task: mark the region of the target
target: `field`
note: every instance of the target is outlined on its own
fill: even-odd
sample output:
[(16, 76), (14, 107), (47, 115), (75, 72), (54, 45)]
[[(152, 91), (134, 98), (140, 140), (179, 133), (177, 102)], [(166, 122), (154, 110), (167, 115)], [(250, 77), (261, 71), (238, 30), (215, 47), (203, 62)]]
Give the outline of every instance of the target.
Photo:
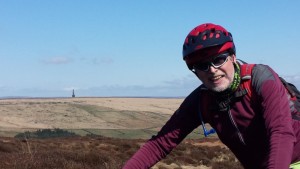
[[(145, 141), (157, 132), (181, 103), (183, 99), (157, 98), (37, 98), (35, 99), (6, 99), (0, 100), (0, 139), (1, 143), (0, 148), (0, 168), (10, 169), (47, 169), (45, 168), (70, 169), (84, 168), (86, 169), (99, 168), (116, 169), (121, 167)], [(204, 139), (200, 129), (196, 129), (174, 151), (163, 160), (154, 166), (153, 169), (178, 169), (182, 168), (189, 169), (227, 168), (236, 169), (241, 167), (229, 150), (221, 143), (216, 136)], [(48, 138), (15, 138), (15, 135), (26, 132), (33, 132), (47, 129), (62, 129), (74, 133), (79, 136), (70, 137)]]

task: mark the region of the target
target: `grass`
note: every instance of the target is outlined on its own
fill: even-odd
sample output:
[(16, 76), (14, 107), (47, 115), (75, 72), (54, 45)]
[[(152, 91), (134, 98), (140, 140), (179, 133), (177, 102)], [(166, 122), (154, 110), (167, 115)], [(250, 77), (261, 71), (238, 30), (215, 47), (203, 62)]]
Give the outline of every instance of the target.
[[(79, 135), (84, 136), (88, 134), (99, 135), (106, 137), (109, 137), (123, 139), (148, 139), (152, 137), (150, 136), (157, 134), (159, 128), (155, 128), (157, 129), (69, 129), (69, 131), (73, 132)], [(202, 127), (200, 127), (196, 129), (187, 136), (188, 139), (196, 139), (203, 138), (204, 136), (202, 131)]]
[[(116, 129), (102, 129), (82, 128), (74, 129), (62, 128), (65, 130), (75, 133), (80, 136), (70, 137), (48, 138), (41, 139), (37, 138), (12, 138), (16, 135), (25, 131), (32, 131), (36, 129), (32, 128), (21, 128), (18, 132), (16, 128), (0, 131), (0, 135), (5, 137), (0, 137), (0, 168), (7, 169), (92, 169), (120, 169), (124, 164), (139, 148), (142, 144), (159, 130), (169, 117), (169, 115), (154, 112), (136, 111), (123, 111), (95, 105), (90, 105), (79, 102), (72, 103), (66, 102), (29, 102), (24, 104), (9, 104), (1, 103), (3, 111), (3, 115), (10, 116), (10, 112), (18, 112), (14, 114), (21, 114), (30, 110), (36, 111), (36, 114), (43, 114), (48, 115), (51, 113), (60, 117), (56, 120), (62, 120), (61, 123), (66, 123), (69, 121), (62, 121), (72, 116), (83, 118), (88, 113), (94, 118), (99, 118), (104, 121), (121, 127)], [(189, 166), (193, 166), (199, 169), (204, 165), (213, 169), (238, 169), (242, 168), (233, 155), (228, 149), (219, 146), (211, 147), (196, 145), (195, 144), (203, 141), (212, 142), (217, 140), (217, 137), (209, 138), (203, 138), (202, 128), (197, 128), (174, 150), (163, 160), (153, 167), (156, 169), (180, 169)], [(123, 130), (122, 126), (127, 126)]]
[[(124, 164), (139, 148), (146, 140), (142, 139), (120, 139), (101, 137), (86, 137), (51, 138), (43, 139), (20, 139), (4, 137), (0, 138), (0, 168), (11, 169), (97, 169), (120, 169)], [(168, 165), (175, 162), (178, 169), (182, 168), (184, 166), (199, 166), (203, 165), (211, 167), (214, 169), (221, 168), (240, 169), (241, 167), (232, 154), (228, 149), (217, 146), (213, 147), (199, 146), (194, 145), (195, 142), (201, 142), (201, 140), (193, 140), (187, 139), (172, 152), (159, 163)], [(210, 142), (216, 141), (216, 137), (209, 139), (204, 140)], [(163, 165), (157, 165), (159, 169), (163, 169)]]

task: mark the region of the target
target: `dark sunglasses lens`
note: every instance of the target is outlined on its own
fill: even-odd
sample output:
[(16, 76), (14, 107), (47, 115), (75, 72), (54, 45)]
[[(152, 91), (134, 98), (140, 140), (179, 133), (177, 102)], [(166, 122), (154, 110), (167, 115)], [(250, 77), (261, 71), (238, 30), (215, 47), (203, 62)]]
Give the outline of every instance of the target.
[(203, 71), (208, 71), (211, 65), (212, 65), (216, 68), (219, 68), (220, 67), (226, 62), (229, 55), (228, 53), (223, 53), (225, 54), (222, 54), (214, 58), (212, 62), (200, 63), (196, 64), (193, 66), (194, 68), (195, 69)]
[(194, 64), (194, 68), (195, 68), (202, 71), (207, 71), (209, 67), (209, 64), (205, 63), (200, 63), (195, 65)]
[(219, 66), (223, 64), (226, 60), (228, 56), (229, 55), (222, 54), (224, 55), (221, 55), (217, 57), (213, 60), (213, 64), (216, 66)]

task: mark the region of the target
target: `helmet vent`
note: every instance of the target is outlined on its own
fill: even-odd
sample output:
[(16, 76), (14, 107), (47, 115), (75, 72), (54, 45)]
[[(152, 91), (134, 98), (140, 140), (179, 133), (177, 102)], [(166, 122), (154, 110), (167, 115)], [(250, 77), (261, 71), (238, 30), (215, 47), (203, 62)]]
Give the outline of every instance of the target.
[(195, 38), (192, 37), (191, 39), (191, 43), (194, 44), (195, 42)]

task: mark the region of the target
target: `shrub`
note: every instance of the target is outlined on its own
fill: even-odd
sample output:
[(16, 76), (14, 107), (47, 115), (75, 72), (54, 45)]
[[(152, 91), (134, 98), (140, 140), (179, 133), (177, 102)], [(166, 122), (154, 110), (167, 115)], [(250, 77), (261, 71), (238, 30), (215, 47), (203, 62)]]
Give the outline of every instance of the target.
[(31, 138), (45, 138), (62, 137), (69, 137), (78, 136), (75, 133), (60, 129), (56, 128), (58, 129), (40, 129), (34, 132), (25, 131), (27, 132), (17, 134), (15, 137), (16, 138), (26, 139)]

